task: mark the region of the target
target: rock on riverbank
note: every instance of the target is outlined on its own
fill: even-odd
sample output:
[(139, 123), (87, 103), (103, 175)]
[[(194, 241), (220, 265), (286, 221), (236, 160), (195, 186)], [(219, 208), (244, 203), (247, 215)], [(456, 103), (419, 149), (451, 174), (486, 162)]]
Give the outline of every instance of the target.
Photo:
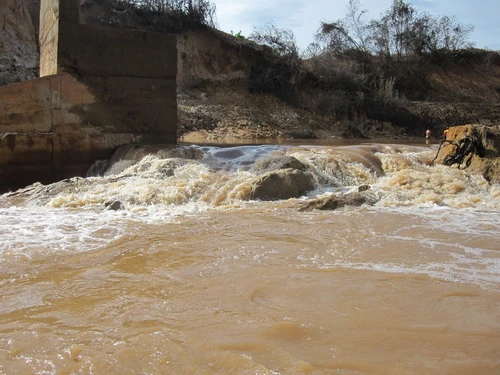
[(446, 141), (442, 143), (442, 146), (436, 156), (435, 163), (448, 164), (457, 159), (465, 144), (464, 140), (476, 140), (478, 144), (471, 146), (469, 152), (463, 152), (463, 163), (457, 163), (459, 168), (466, 168), (469, 172), (482, 174), (486, 180), (493, 184), (500, 184), (500, 127), (489, 127), (476, 124), (470, 124), (468, 125), (452, 127), (448, 131)]

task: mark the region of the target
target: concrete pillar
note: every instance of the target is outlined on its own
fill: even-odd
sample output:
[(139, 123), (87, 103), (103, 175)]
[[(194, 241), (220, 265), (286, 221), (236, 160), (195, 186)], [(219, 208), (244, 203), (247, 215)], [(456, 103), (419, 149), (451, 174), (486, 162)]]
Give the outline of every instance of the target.
[(56, 74), (66, 70), (64, 67), (65, 63), (62, 57), (66, 56), (65, 45), (63, 42), (65, 33), (72, 28), (79, 24), (79, 7), (78, 0), (41, 0), (40, 11), (40, 28), (39, 32), (40, 52), (40, 77)]
[(116, 147), (129, 143), (158, 143), (175, 144), (177, 140), (177, 117), (176, 84), (177, 62), (176, 36), (83, 24), (79, 23), (79, 0), (42, 0), (40, 10), (40, 72), (41, 78), (16, 85), (0, 87), (0, 177), (6, 187), (17, 187), (36, 181), (49, 182), (62, 178), (84, 175), (89, 166), (96, 160), (110, 157)]

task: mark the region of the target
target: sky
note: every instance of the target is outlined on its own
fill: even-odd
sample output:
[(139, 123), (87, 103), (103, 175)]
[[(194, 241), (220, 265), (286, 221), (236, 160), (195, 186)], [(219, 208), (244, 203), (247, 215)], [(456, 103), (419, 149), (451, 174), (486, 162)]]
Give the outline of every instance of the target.
[[(333, 22), (345, 17), (348, 0), (212, 0), (211, 3), (216, 5), (216, 12), (219, 29), (226, 32), (235, 34), (239, 32), (244, 36), (248, 37), (255, 28), (260, 28), (270, 23), (281, 29), (287, 29), (293, 31), (299, 48), (303, 50), (312, 42), (321, 22)], [(436, 17), (447, 16), (455, 16), (460, 23), (475, 26), (475, 30), (471, 33), (469, 41), (473, 42), (475, 47), (493, 50), (500, 50), (500, 0), (409, 0), (405, 2), (410, 4), (420, 12), (428, 12)], [(382, 14), (391, 6), (393, 0), (360, 0), (361, 8), (367, 10), (367, 20), (380, 19)]]

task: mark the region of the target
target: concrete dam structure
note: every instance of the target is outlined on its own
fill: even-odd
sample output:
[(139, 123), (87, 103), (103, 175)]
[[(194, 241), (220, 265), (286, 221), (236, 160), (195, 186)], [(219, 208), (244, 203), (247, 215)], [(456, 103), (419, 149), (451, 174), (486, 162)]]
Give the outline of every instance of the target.
[(88, 169), (96, 160), (109, 158), (118, 146), (130, 143), (159, 143), (174, 144), (177, 140), (177, 108), (176, 89), (177, 57), (176, 36), (141, 31), (118, 29), (80, 23), (80, 10), (78, 0), (42, 0), (40, 12), (40, 78), (6, 86), (0, 88), (0, 192), (25, 186), (35, 182), (50, 183), (61, 179), (84, 175)]

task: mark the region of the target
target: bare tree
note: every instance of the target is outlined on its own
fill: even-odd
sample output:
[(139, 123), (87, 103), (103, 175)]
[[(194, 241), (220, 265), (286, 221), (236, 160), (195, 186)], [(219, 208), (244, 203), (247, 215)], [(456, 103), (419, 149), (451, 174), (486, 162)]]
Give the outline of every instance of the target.
[(409, 39), (411, 32), (411, 27), (413, 23), (414, 17), (416, 11), (410, 4), (406, 4), (403, 0), (393, 0), (393, 4), (381, 21), (387, 25), (389, 39), (388, 43), (389, 47), (396, 55), (398, 60), (400, 60), (402, 56), (407, 55), (409, 51)]
[(316, 39), (319, 45), (323, 45), (325, 49), (338, 53), (342, 53), (348, 50), (354, 49), (368, 53), (368, 42), (370, 37), (368, 24), (365, 18), (366, 10), (361, 10), (359, 0), (349, 0), (347, 7), (347, 11), (346, 15), (343, 19), (332, 22), (322, 22), (319, 30), (316, 35)]
[(346, 16), (344, 20), (346, 27), (353, 40), (356, 40), (356, 45), (364, 52), (368, 51), (369, 38), (370, 39), (368, 22), (366, 18), (367, 11), (364, 9), (360, 9), (361, 5), (359, 0), (349, 0), (347, 7), (347, 11)]
[(261, 44), (271, 47), (276, 54), (280, 56), (289, 56), (295, 58), (299, 56), (298, 48), (296, 42), (295, 37), (292, 31), (287, 29), (280, 29), (270, 22), (260, 29), (254, 28), (253, 32), (250, 34), (249, 39)]
[(370, 40), (372, 44), (371, 51), (387, 57), (395, 56), (398, 60), (442, 49), (451, 51), (471, 47), (472, 43), (468, 42), (468, 37), (475, 27), (468, 25), (464, 25), (458, 22), (455, 17), (444, 16), (438, 19), (427, 13), (419, 14), (413, 7), (402, 0), (393, 0), (391, 7), (380, 20), (372, 21), (369, 27), (371, 32)]
[(465, 25), (458, 22), (455, 17), (443, 16), (437, 22), (436, 28), (437, 42), (437, 47), (443, 49), (450, 50), (454, 50), (471, 47), (473, 45), (468, 40), (469, 35), (473, 32), (475, 26), (469, 25)]

